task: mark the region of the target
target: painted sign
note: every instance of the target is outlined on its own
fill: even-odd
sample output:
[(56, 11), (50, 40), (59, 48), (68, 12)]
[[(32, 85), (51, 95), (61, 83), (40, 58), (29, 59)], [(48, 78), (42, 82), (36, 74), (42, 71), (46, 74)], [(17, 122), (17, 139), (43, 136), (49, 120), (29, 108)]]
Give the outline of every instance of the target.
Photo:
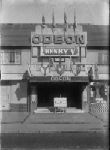
[(67, 98), (63, 97), (58, 97), (54, 98), (54, 107), (67, 107)]
[(51, 76), (51, 81), (71, 81), (71, 77), (69, 76)]
[(87, 77), (81, 76), (35, 76), (30, 78), (30, 82), (34, 82), (32, 83), (37, 82), (84, 82), (88, 83), (88, 77), (86, 76)]
[(53, 43), (56, 44), (62, 44), (64, 43), (68, 45), (74, 44), (79, 45), (79, 44), (84, 45), (88, 44), (87, 43), (87, 34), (85, 32), (81, 32), (81, 33), (75, 35), (73, 34), (69, 35), (71, 34), (67, 35), (62, 34), (56, 35), (49, 34), (45, 35), (47, 34), (43, 35), (45, 34), (40, 35), (42, 34), (38, 34), (34, 32), (32, 32), (31, 35), (31, 45), (34, 46), (36, 45), (37, 46), (40, 44), (48, 44), (48, 45)]
[(52, 56), (56, 56), (54, 57), (59, 56), (64, 56), (65, 57), (70, 56), (74, 56), (78, 57), (80, 55), (79, 51), (79, 47), (77, 46), (72, 47), (70, 48), (71, 47), (67, 48), (51, 47), (48, 47), (44, 46), (46, 47), (41, 47), (40, 56), (46, 57), (49, 56), (47, 57)]

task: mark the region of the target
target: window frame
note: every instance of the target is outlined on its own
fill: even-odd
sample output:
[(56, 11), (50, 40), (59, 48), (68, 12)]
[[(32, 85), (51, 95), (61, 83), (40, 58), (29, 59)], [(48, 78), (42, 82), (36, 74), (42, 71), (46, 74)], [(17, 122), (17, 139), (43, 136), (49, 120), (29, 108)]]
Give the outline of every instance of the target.
[[(3, 65), (21, 65), (21, 51), (17, 50), (5, 50), (1, 52), (0, 51), (1, 59), (0, 64)], [(14, 55), (14, 61), (10, 61), (11, 59), (11, 53), (15, 54)], [(7, 58), (8, 60), (9, 61), (5, 62), (4, 57), (6, 60), (5, 55), (5, 54), (9, 54), (7, 56), (9, 57)], [(19, 63), (16, 58), (18, 53), (19, 55)]]

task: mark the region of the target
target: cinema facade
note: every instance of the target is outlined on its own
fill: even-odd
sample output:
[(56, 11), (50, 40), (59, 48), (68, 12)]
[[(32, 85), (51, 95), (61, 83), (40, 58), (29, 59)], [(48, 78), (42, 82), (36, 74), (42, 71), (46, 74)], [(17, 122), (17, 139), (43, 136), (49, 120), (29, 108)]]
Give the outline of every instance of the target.
[[(1, 102), (0, 109), (4, 111), (33, 112), (40, 108), (44, 108), (65, 107), (69, 112), (69, 109), (79, 110), (79, 108), (82, 112), (86, 112), (90, 111), (91, 104), (97, 104), (99, 103), (108, 105), (109, 98), (108, 100), (109, 87), (108, 80), (109, 73), (108, 68), (109, 64), (108, 59), (108, 49), (109, 51), (108, 34), (109, 36), (108, 26), (102, 26), (87, 24), (78, 24), (74, 32), (72, 24), (69, 24), (68, 28), (65, 32), (63, 24), (57, 24), (53, 32), (51, 24), (46, 24), (43, 29), (41, 24), (1, 24), (1, 48), (0, 52), (1, 68)], [(99, 109), (98, 107), (95, 109)]]

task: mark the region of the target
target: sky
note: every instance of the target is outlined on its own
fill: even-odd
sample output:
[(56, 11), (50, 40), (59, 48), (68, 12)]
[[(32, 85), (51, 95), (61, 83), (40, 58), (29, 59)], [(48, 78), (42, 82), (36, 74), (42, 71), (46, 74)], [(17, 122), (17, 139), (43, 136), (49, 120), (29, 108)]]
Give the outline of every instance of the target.
[(74, 20), (74, 12), (76, 12), (76, 17), (77, 23), (88, 23), (96, 25), (108, 25), (109, 23), (109, 0), (0, 0), (0, 23), (40, 23), (42, 20), (42, 15), (46, 16), (45, 17), (46, 22), (51, 23), (52, 21), (52, 12), (54, 9), (55, 22), (58, 23), (63, 23), (64, 21), (64, 11), (66, 12), (67, 18), (68, 23), (72, 23)]

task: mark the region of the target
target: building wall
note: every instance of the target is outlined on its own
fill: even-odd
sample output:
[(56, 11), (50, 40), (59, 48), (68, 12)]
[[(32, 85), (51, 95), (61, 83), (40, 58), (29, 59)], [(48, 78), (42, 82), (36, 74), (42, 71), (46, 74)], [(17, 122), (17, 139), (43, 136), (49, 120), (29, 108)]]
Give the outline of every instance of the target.
[(14, 107), (14, 104), (17, 104), (16, 106), (16, 108), (18, 104), (19, 107), (19, 104), (23, 104), (27, 105), (27, 82), (23, 81), (2, 81), (2, 83), (0, 87), (0, 108), (4, 110), (10, 110), (15, 109), (11, 107)]
[(10, 104), (11, 97), (10, 99), (11, 93), (11, 87), (9, 82), (7, 81), (3, 82), (0, 83), (1, 84), (0, 87), (0, 109), (9, 109), (10, 108), (9, 104)]
[[(2, 76), (0, 76), (4, 79), (1, 81), (0, 88), (0, 109), (5, 110), (16, 111), (14, 110), (22, 111), (26, 111), (27, 103), (27, 82), (23, 81), (23, 76), (26, 71), (28, 67), (27, 64), (31, 63), (30, 62), (30, 50), (28, 49), (22, 49), (24, 50), (19, 49), (17, 50), (21, 52), (21, 59), (20, 64), (2, 64), (1, 62), (1, 68)], [(1, 50), (2, 55), (5, 51), (6, 50)], [(22, 107), (21, 105), (22, 103)]]
[(11, 103), (15, 103), (19, 104), (20, 103), (24, 104), (27, 103), (27, 82), (21, 81), (11, 81), (11, 94), (10, 92), (11, 96)]
[[(28, 64), (33, 65), (31, 64), (35, 64), (35, 68), (32, 68), (36, 70), (35, 72), (35, 76), (43, 76), (43, 73), (38, 73), (38, 71), (36, 67), (36, 65), (41, 65), (42, 61), (45, 65), (45, 63), (48, 63), (49, 59), (45, 58), (46, 59), (38, 58), (38, 56), (34, 57), (32, 57), (32, 53), (31, 49), (14, 49), (14, 51), (16, 51), (20, 52), (20, 64), (18, 61), (18, 64), (11, 64), (9, 63), (3, 64), (3, 61), (1, 60), (1, 65), (2, 79), (4, 80), (1, 85), (0, 94), (1, 98), (0, 96), (1, 103), (0, 101), (0, 107), (2, 107), (2, 109), (10, 109), (14, 110), (15, 109), (15, 105), (20, 108), (20, 104), (27, 106), (27, 82), (22, 80), (26, 71), (27, 69), (28, 71)], [(97, 49), (87, 49), (86, 52), (86, 58), (85, 56), (80, 59), (81, 58), (72, 58), (72, 61), (76, 63), (75, 64), (79, 63), (80, 64), (96, 64), (100, 65), (100, 68), (98, 68), (98, 73), (100, 73), (103, 77), (103, 74), (107, 74), (108, 76), (108, 54), (108, 50), (104, 49), (103, 50)], [(67, 69), (69, 69), (70, 65), (70, 58), (66, 58), (65, 61), (65, 62), (67, 65)], [(7, 51), (6, 49), (1, 49), (0, 53), (3, 54), (12, 50), (7, 47)], [(22, 40), (22, 43), (24, 43), (27, 42)], [(0, 55), (1, 56), (0, 60), (2, 57), (3, 55)], [(12, 35), (10, 35), (9, 40), (11, 36)], [(28, 39), (27, 34), (26, 37)], [(18, 38), (17, 35), (16, 38)], [(69, 73), (65, 74), (68, 75), (68, 74)], [(30, 34), (28, 35), (30, 36)], [(32, 37), (28, 37), (30, 38)], [(26, 40), (28, 41), (30, 40)], [(25, 46), (27, 46), (26, 44)], [(7, 58), (6, 59), (7, 61)]]
[[(18, 49), (19, 52), (20, 50), (20, 62), (21, 63), (17, 64), (12, 63), (14, 64), (6, 63), (8, 64), (3, 64), (3, 61), (1, 61), (1, 65), (2, 64), (1, 66), (2, 78), (4, 80), (21, 80), (23, 76), (23, 75), (26, 71), (28, 67), (28, 64), (30, 64), (30, 50), (28, 49), (22, 49), (24, 50)], [(3, 54), (5, 51), (6, 50), (2, 50), (1, 53)]]
[[(108, 65), (108, 61), (107, 63), (108, 59), (107, 61), (108, 58), (106, 58), (110, 55), (109, 54), (108, 50), (104, 49), (106, 50), (101, 50), (95, 49), (97, 50), (92, 49), (90, 50), (88, 50), (87, 53), (86, 63), (89, 64), (98, 64), (102, 65), (103, 64)], [(105, 55), (105, 59), (104, 57)]]

